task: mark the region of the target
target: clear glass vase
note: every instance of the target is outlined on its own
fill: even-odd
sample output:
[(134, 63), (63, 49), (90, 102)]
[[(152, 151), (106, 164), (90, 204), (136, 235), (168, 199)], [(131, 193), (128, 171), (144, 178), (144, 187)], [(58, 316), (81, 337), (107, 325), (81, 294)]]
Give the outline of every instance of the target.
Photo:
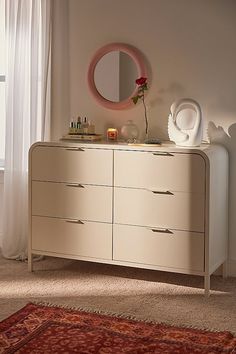
[(139, 135), (139, 130), (137, 126), (132, 120), (128, 120), (121, 128), (121, 135), (124, 140), (128, 143), (136, 143), (138, 139)]

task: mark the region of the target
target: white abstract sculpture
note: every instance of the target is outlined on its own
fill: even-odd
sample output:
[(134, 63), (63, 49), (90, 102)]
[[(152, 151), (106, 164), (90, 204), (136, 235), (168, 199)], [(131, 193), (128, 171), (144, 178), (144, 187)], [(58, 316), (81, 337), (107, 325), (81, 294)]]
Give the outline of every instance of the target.
[(174, 142), (178, 146), (198, 146), (201, 144), (203, 127), (202, 121), (202, 117), (200, 105), (194, 100), (189, 98), (185, 98), (175, 102), (171, 105), (170, 112), (168, 119), (168, 131), (169, 139)]

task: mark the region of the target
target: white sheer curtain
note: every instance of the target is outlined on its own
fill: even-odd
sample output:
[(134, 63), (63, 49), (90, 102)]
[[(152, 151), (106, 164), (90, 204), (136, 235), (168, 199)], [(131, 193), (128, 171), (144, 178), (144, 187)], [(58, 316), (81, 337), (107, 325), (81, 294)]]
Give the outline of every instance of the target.
[(48, 140), (50, 133), (50, 69), (51, 47), (51, 0), (6, 0), (6, 45), (7, 49), (6, 70), (6, 148), (4, 182), (3, 232), (2, 251), (4, 257), (15, 259), (25, 259), (27, 255), (27, 226), (28, 210), (27, 206), (28, 198), (27, 192), (28, 170), (28, 151), (31, 144), (38, 140)]

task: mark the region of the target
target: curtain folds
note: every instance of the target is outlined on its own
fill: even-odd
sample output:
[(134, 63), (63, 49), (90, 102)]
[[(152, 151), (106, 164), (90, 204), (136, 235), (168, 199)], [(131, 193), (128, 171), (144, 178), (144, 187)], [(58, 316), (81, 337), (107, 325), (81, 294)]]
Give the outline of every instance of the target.
[(4, 257), (15, 259), (27, 259), (27, 250), (28, 188), (28, 152), (31, 144), (39, 140), (43, 141), (50, 139), (50, 116), (51, 40), (51, 0), (18, 0), (10, 1), (6, 0), (6, 46), (7, 50), (6, 57), (6, 134), (4, 187), (2, 252)]

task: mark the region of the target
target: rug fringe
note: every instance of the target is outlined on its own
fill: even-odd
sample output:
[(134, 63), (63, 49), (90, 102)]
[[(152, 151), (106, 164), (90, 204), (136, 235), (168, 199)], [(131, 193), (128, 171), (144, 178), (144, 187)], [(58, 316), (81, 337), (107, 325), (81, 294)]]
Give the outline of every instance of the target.
[(32, 301), (31, 303), (36, 305), (43, 306), (60, 308), (64, 309), (82, 311), (84, 312), (97, 314), (120, 318), (123, 319), (131, 320), (139, 322), (147, 323), (155, 325), (159, 324), (165, 327), (176, 327), (184, 329), (190, 329), (199, 330), (205, 332), (205, 331), (217, 333), (224, 332), (230, 333), (234, 336), (235, 335), (231, 332), (227, 330), (223, 330), (211, 329), (205, 327), (201, 327), (199, 326), (178, 324), (162, 322), (158, 322), (153, 320), (137, 318), (137, 317), (133, 315), (129, 315), (122, 313), (116, 313), (109, 311), (100, 310), (77, 306), (64, 305), (58, 304), (54, 304), (49, 302), (43, 301)]

